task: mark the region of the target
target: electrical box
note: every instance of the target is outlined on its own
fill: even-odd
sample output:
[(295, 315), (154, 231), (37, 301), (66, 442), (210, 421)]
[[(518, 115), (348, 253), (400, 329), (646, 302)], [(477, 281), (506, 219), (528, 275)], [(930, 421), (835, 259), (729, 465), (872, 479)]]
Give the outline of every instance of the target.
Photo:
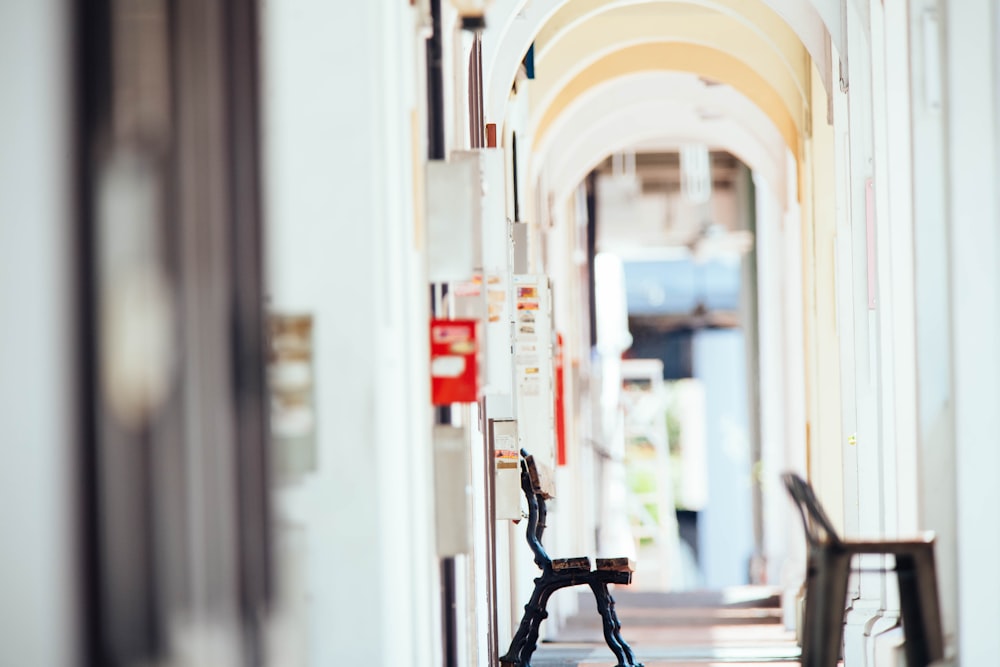
[(472, 544), (472, 492), (469, 443), (468, 433), (464, 428), (447, 425), (434, 425), (433, 437), (435, 481), (435, 492), (436, 543), (438, 555), (443, 557), (470, 553)]
[(489, 420), (490, 449), (493, 453), (494, 463), (495, 514), (497, 520), (518, 520), (522, 518), (521, 509), (520, 460), (517, 438), (517, 422), (513, 420)]
[(510, 237), (513, 250), (512, 269), (515, 274), (525, 274), (528, 270), (529, 259), (528, 244), (528, 224), (521, 222), (513, 222), (510, 226)]
[(479, 347), (477, 341), (477, 333), (479, 324), (478, 320), (452, 320), (434, 319), (430, 325), (430, 364), (432, 404), (437, 405), (448, 405), (452, 403), (472, 403), (478, 401), (479, 379)]
[(512, 395), (511, 326), (511, 303), (512, 248), (509, 226), (505, 213), (506, 202), (505, 191), (506, 170), (502, 151), (498, 149), (482, 150), (484, 175), (483, 226), (483, 274), (484, 300), (486, 315), (484, 365), (484, 393)]
[(470, 279), (481, 264), (481, 241), (483, 185), (481, 160), (478, 151), (454, 152), (448, 162), (437, 160), (427, 162), (426, 181), (426, 208), (428, 273), (430, 282), (449, 282)]
[(553, 349), (551, 294), (548, 276), (528, 274), (513, 276), (514, 302), (514, 322), (513, 345), (514, 378), (519, 444), (538, 460), (551, 468), (555, 468), (554, 422)]

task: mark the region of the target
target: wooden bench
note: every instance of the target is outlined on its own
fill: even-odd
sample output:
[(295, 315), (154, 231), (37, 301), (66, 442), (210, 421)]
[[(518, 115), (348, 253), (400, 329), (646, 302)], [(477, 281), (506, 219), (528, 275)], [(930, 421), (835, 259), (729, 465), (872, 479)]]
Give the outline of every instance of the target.
[(865, 541), (841, 540), (809, 484), (793, 473), (784, 473), (781, 478), (801, 514), (809, 551), (808, 555), (802, 639), (801, 667), (835, 667), (838, 663), (842, 642), (848, 582), (853, 557), (860, 554), (893, 555), (898, 579), (907, 664), (911, 667), (925, 667), (944, 658), (944, 646), (935, 569), (933, 537), (896, 541)]
[(635, 564), (628, 558), (596, 558), (596, 568), (592, 570), (588, 557), (551, 559), (542, 545), (542, 537), (546, 524), (546, 500), (554, 497), (550, 474), (544, 466), (536, 464), (532, 456), (521, 449), (521, 486), (528, 503), (529, 513), (525, 537), (534, 555), (534, 562), (543, 572), (534, 581), (535, 587), (507, 653), (499, 659), (501, 664), (519, 667), (530, 667), (530, 659), (537, 646), (540, 624), (548, 616), (546, 608), (549, 599), (556, 590), (577, 585), (588, 585), (593, 592), (602, 621), (605, 641), (618, 660), (618, 667), (643, 667), (635, 659), (633, 652), (620, 633), (621, 626), (614, 609), (614, 601), (608, 589), (608, 584), (630, 584)]

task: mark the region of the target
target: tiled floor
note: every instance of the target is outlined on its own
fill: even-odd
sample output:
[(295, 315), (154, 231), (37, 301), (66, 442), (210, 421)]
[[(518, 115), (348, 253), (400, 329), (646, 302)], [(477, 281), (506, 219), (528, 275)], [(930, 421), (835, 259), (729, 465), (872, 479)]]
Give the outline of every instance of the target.
[[(770, 589), (744, 588), (724, 592), (666, 593), (637, 593), (622, 588), (614, 593), (623, 636), (631, 646), (638, 660), (648, 667), (764, 667), (769, 665), (787, 667), (798, 665), (799, 650), (793, 633), (784, 629), (775, 597)], [(553, 640), (540, 645), (531, 662), (534, 667), (612, 667), (617, 663), (603, 640), (600, 619), (593, 607), (593, 601), (585, 597), (580, 600), (581, 613), (568, 621)]]

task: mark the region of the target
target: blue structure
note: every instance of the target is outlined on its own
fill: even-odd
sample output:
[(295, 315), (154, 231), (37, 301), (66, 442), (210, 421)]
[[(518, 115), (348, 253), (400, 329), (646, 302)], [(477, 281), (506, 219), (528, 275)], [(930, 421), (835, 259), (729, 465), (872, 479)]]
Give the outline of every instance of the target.
[[(693, 377), (701, 381), (705, 394), (705, 430), (708, 478), (708, 501), (698, 514), (698, 552), (704, 585), (710, 588), (747, 584), (749, 580), (749, 561), (753, 551), (752, 501), (750, 484), (751, 458), (747, 388), (746, 342), (742, 330), (737, 328), (717, 329), (701, 328), (694, 324), (692, 328), (659, 332), (655, 326), (634, 328), (635, 343), (628, 356), (663, 359), (665, 379)], [(666, 316), (683, 316), (699, 312), (724, 311), (737, 312), (740, 306), (741, 268), (739, 259), (717, 259), (701, 262), (685, 259), (631, 261), (624, 263), (628, 312), (634, 323)]]

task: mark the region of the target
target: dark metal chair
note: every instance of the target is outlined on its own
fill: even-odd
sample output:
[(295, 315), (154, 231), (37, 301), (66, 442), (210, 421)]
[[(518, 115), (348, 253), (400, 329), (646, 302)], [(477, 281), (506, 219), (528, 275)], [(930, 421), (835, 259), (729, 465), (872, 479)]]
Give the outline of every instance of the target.
[(608, 589), (608, 583), (630, 584), (634, 565), (628, 558), (596, 559), (596, 569), (591, 570), (589, 557), (550, 559), (541, 542), (547, 516), (546, 499), (553, 497), (551, 486), (531, 455), (521, 449), (521, 486), (528, 503), (529, 513), (526, 531), (526, 539), (534, 555), (534, 561), (543, 573), (534, 580), (535, 587), (507, 653), (499, 659), (502, 664), (518, 667), (530, 667), (531, 656), (536, 649), (540, 625), (547, 616), (546, 605), (552, 594), (562, 588), (579, 585), (588, 585), (593, 592), (602, 621), (605, 641), (618, 660), (618, 667), (644, 667), (635, 658), (631, 649), (620, 635), (621, 626), (614, 609), (614, 601)]
[(802, 667), (836, 667), (841, 651), (848, 582), (853, 556), (861, 554), (893, 555), (898, 579), (907, 664), (911, 667), (925, 667), (944, 657), (944, 645), (936, 579), (933, 537), (896, 541), (869, 541), (841, 540), (809, 484), (794, 473), (784, 473), (782, 480), (802, 516), (809, 551), (807, 567), (805, 601), (802, 635)]

